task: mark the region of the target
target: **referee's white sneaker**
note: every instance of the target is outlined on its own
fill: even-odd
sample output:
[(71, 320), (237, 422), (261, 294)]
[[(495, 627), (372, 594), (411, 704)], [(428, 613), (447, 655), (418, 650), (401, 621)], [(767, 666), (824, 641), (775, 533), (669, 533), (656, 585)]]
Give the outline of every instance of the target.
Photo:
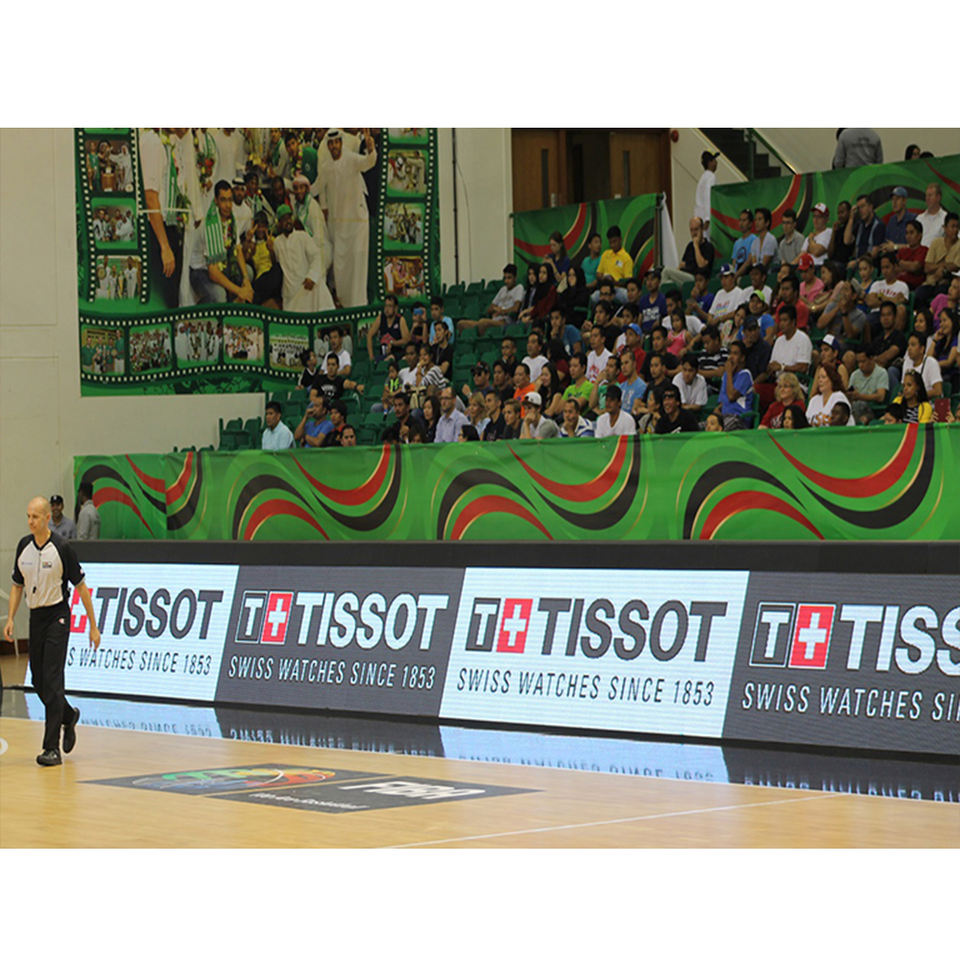
[(50, 750), (46, 750), (36, 757), (36, 762), (41, 765), (48, 766), (60, 765), (62, 762), (60, 750), (55, 748)]

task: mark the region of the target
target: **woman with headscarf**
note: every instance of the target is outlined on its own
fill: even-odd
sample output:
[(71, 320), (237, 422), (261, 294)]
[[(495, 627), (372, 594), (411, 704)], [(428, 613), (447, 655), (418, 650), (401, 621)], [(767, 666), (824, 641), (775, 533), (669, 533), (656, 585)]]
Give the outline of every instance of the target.
[(588, 314), (589, 308), (589, 291), (587, 290), (584, 272), (581, 267), (571, 266), (566, 272), (567, 281), (566, 288), (557, 295), (557, 304), (563, 312), (566, 323), (572, 325), (579, 331)]
[(552, 280), (549, 267), (545, 264), (540, 264), (537, 273), (537, 278), (531, 305), (520, 312), (518, 321), (543, 329), (547, 325), (550, 312), (556, 301), (556, 287)]

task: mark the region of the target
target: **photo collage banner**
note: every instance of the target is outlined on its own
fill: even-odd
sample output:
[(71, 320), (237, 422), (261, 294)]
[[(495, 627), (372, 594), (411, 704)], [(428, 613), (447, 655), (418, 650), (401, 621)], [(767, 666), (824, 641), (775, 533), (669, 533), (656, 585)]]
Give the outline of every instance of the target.
[(76, 130), (78, 285), (82, 395), (108, 395), (274, 391), (294, 388), (302, 371), (300, 355), (305, 349), (325, 350), (329, 328), (339, 325), (360, 349), (360, 330), (378, 318), (384, 296), (392, 292), (403, 306), (426, 301), (440, 289), (439, 222), (437, 199), (437, 136), (434, 128), (113, 128)]

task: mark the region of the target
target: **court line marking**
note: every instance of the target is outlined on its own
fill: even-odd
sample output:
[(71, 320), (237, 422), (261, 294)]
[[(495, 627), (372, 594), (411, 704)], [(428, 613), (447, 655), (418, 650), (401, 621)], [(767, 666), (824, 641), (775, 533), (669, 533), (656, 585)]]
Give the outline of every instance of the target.
[(531, 828), (487, 834), (417, 842), (404, 844), (389, 845), (384, 849), (399, 849), (497, 838), (502, 837), (611, 825), (708, 813), (828, 799), (848, 795), (837, 793), (819, 793), (813, 796), (794, 797), (783, 799), (679, 811), (670, 811), (633, 817), (569, 824), (563, 824), (538, 828)]
[(8, 745), (7, 741), (0, 737), (0, 756), (8, 750)]

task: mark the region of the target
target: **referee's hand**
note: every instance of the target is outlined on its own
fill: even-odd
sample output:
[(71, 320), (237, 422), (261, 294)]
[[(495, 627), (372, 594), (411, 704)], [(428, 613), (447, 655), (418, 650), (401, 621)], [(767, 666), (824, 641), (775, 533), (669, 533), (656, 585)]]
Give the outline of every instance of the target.
[(14, 623), (12, 618), (8, 618), (5, 624), (4, 633), (4, 637), (7, 642), (14, 643)]
[(99, 647), (101, 638), (100, 630), (95, 625), (91, 625), (89, 635), (89, 643), (96, 651)]

